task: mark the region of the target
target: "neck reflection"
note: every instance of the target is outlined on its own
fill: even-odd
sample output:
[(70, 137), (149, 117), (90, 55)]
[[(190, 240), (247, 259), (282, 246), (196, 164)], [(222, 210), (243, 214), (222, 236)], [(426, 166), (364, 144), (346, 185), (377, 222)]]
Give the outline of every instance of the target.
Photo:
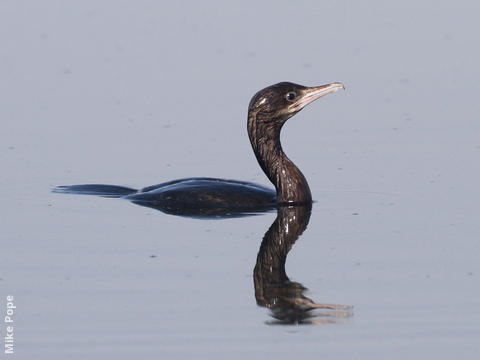
[(351, 316), (351, 306), (317, 303), (304, 295), (306, 288), (301, 284), (290, 280), (285, 271), (286, 258), (294, 243), (306, 229), (311, 215), (311, 205), (303, 206), (283, 206), (277, 208), (277, 217), (266, 233), (261, 244), (253, 274), (257, 305), (269, 308), (274, 320), (266, 321), (268, 325), (309, 324), (316, 324), (337, 323)]

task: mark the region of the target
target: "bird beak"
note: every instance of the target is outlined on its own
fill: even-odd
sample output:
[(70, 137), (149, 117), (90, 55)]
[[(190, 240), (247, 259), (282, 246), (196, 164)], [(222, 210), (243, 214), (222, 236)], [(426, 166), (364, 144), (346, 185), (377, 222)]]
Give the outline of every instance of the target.
[(305, 89), (302, 94), (295, 103), (293, 103), (290, 107), (292, 111), (298, 111), (302, 109), (307, 105), (320, 98), (328, 94), (333, 93), (341, 89), (345, 89), (344, 84), (337, 82), (329, 84), (314, 87), (310, 87)]

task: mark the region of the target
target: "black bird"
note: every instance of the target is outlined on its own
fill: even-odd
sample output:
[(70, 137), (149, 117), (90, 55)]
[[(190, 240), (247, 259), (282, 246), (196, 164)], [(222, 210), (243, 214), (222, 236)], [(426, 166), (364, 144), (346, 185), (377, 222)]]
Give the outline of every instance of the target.
[(311, 194), (307, 181), (301, 172), (283, 151), (280, 141), (280, 132), (285, 122), (307, 105), (321, 97), (345, 88), (342, 83), (334, 83), (313, 87), (308, 87), (288, 82), (282, 82), (258, 91), (251, 100), (248, 109), (248, 134), (252, 147), (260, 166), (275, 187), (276, 191), (257, 184), (241, 181), (210, 178), (188, 178), (171, 181), (137, 190), (121, 186), (96, 184), (61, 186), (52, 189), (57, 193), (83, 194), (107, 197), (125, 198), (137, 204), (154, 208), (170, 214), (203, 217), (218, 217), (238, 216), (267, 210), (286, 205), (298, 205), (311, 204), (312, 200)]

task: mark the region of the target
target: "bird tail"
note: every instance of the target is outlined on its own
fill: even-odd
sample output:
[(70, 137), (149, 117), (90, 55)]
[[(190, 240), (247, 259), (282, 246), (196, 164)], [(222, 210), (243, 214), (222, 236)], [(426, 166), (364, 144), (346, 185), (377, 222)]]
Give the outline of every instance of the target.
[(93, 184), (85, 184), (83, 185), (75, 185), (59, 186), (52, 189), (53, 193), (73, 194), (88, 195), (93, 195), (111, 198), (119, 198), (127, 195), (132, 194), (137, 192), (137, 190), (131, 188), (113, 185)]

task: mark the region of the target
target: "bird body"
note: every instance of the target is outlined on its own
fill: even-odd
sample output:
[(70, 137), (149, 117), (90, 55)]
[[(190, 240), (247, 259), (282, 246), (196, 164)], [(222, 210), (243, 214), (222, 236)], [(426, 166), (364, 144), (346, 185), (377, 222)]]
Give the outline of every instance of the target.
[(199, 208), (206, 208), (210, 207), (221, 208), (233, 208), (237, 207), (248, 208), (253, 208), (263, 206), (270, 206), (276, 203), (276, 194), (274, 190), (265, 187), (254, 183), (241, 181), (212, 178), (185, 178), (145, 188), (133, 194), (126, 196), (126, 198), (139, 204), (143, 202), (148, 203), (152, 203), (163, 204), (170, 207)]

